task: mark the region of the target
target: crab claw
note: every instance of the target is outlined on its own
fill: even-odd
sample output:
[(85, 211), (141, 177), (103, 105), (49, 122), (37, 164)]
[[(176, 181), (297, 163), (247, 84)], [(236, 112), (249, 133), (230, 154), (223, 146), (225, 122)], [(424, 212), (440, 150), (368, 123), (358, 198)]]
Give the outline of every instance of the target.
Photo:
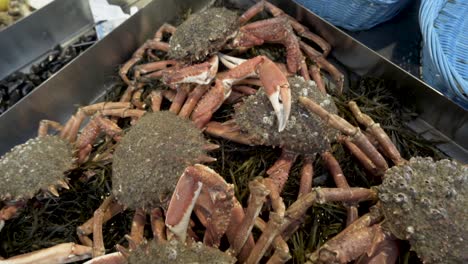
[(280, 69), (275, 65), (275, 63), (268, 59), (266, 59), (263, 64), (260, 65), (259, 70), (259, 76), (261, 81), (264, 85), (265, 91), (272, 105), (276, 115), (278, 119), (278, 131), (280, 132), (284, 130), (288, 121), (291, 109), (291, 94), (288, 81), (286, 77), (282, 73)]
[(222, 63), (222, 64), (226, 66), (227, 68), (232, 69), (238, 66), (247, 60), (231, 56), (225, 55), (227, 54), (218, 53), (219, 59)]
[(279, 132), (283, 131), (289, 118), (291, 107), (291, 97), (288, 80), (282, 70), (271, 60), (264, 56), (260, 56), (247, 60), (242, 59), (219, 53), (217, 53), (222, 63), (232, 70), (223, 76), (223, 79), (232, 80), (230, 83), (243, 79), (258, 75), (268, 97), (272, 105), (278, 119), (279, 128), (278, 129)]

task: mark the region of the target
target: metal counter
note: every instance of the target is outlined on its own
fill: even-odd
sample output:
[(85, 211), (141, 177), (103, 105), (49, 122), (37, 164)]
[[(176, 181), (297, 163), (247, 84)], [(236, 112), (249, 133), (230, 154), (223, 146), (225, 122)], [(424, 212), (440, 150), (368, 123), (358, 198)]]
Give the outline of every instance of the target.
[[(0, 153), (4, 153), (13, 146), (22, 142), (35, 135), (40, 120), (45, 118), (63, 122), (76, 110), (77, 105), (85, 105), (97, 100), (105, 93), (117, 76), (118, 67), (131, 57), (132, 53), (147, 39), (151, 37), (159, 26), (168, 21), (173, 21), (188, 9), (194, 12), (213, 2), (212, 0), (203, 0), (191, 1), (177, 0), (173, 1), (155, 0), (125, 22), (102, 40), (80, 56), (14, 107), (0, 117)], [(343, 32), (292, 1), (271, 1), (297, 19), (327, 40), (334, 47), (332, 55), (340, 64), (357, 74), (384, 78), (396, 82), (392, 90), (405, 106), (414, 106), (419, 115), (409, 126), (426, 136), (445, 140), (437, 146), (450, 156), (468, 163), (468, 112), (458, 106), (424, 83)], [(233, 3), (241, 7), (248, 7), (255, 1), (241, 0), (239, 1), (223, 1)]]

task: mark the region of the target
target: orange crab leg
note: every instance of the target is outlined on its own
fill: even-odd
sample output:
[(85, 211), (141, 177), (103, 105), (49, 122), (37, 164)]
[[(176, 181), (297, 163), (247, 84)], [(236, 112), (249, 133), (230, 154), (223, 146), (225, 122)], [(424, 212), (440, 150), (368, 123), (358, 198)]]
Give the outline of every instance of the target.
[(357, 105), (354, 101), (349, 101), (348, 105), (359, 123), (360, 123), (367, 127), (367, 129), (375, 138), (383, 149), (384, 154), (386, 154), (397, 166), (402, 164), (406, 162), (406, 160), (402, 158), (399, 152), (385, 131), (381, 128), (379, 124), (374, 122), (374, 121), (371, 117), (367, 115), (362, 113)]
[(69, 263), (78, 261), (90, 258), (92, 249), (89, 247), (84, 246), (73, 243), (63, 243), (52, 247), (16, 256), (8, 259), (0, 260), (0, 264), (21, 264), (30, 263), (39, 264), (62, 263)]
[(174, 71), (170, 69), (163, 73), (163, 82), (167, 84), (193, 83), (202, 84), (209, 84), (215, 77), (218, 70), (219, 60), (217, 55), (211, 57), (208, 61), (202, 63), (189, 66)]
[(307, 56), (308, 57), (321, 68), (326, 70), (332, 77), (334, 81), (337, 88), (337, 93), (341, 93), (343, 88), (344, 82), (344, 75), (332, 64), (325, 59), (320, 52), (317, 51), (305, 43), (301, 41), (300, 42), (300, 46), (301, 48)]
[(184, 118), (188, 118), (192, 113), (197, 104), (202, 97), (206, 92), (208, 89), (208, 85), (197, 85), (190, 94), (189, 94), (187, 99), (179, 113), (179, 117), (180, 116)]
[(324, 109), (319, 105), (311, 100), (305, 97), (300, 97), (299, 102), (305, 106), (309, 111), (317, 115), (322, 119), (327, 122), (327, 124), (343, 133), (351, 137), (353, 141), (372, 161), (379, 169), (383, 173), (388, 169), (388, 165), (386, 161), (380, 153), (375, 148), (369, 141), (367, 137), (361, 132), (359, 128), (353, 126), (347, 121), (339, 116), (335, 114), (331, 114)]
[(231, 250), (234, 256), (237, 256), (242, 248), (249, 237), (253, 227), (255, 223), (255, 220), (259, 215), (263, 205), (266, 201), (266, 197), (270, 192), (263, 183), (259, 180), (254, 180), (249, 183), (250, 196), (248, 206), (246, 210), (245, 216), (242, 222), (239, 226), (238, 230), (238, 234), (231, 245)]
[[(325, 151), (327, 152), (322, 153), (322, 158), (323, 158), (328, 169), (332, 175), (334, 181), (338, 188), (350, 188), (350, 187), (337, 160), (335, 158), (329, 151)], [(347, 212), (347, 220), (346, 225), (348, 226), (358, 218), (358, 211), (356, 205), (345, 205)]]
[(363, 256), (357, 263), (395, 263), (398, 252), (398, 246), (394, 237), (386, 232), (383, 231), (381, 225), (376, 223), (381, 222), (382, 216), (377, 211), (371, 211), (370, 213), (363, 216), (327, 242), (309, 256), (309, 260), (313, 263), (347, 263), (356, 259), (360, 256)]
[(274, 164), (274, 165), (267, 170), (267, 174), (268, 174), (270, 179), (274, 182), (278, 192), (281, 192), (289, 176), (290, 170), (298, 155), (283, 149), (281, 155), (278, 159)]
[(247, 134), (242, 134), (239, 127), (235, 124), (234, 120), (230, 120), (223, 123), (213, 121), (208, 123), (205, 128), (205, 132), (211, 135), (224, 138), (229, 140), (235, 142), (246, 145), (255, 145), (253, 139)]

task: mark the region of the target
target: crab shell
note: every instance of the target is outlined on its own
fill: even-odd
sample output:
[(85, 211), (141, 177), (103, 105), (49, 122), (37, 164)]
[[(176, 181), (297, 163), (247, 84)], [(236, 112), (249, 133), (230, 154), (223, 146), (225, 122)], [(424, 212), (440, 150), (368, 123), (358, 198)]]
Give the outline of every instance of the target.
[(327, 94), (323, 94), (317, 87), (314, 81), (305, 81), (302, 77), (297, 76), (288, 78), (291, 91), (291, 100), (292, 104), (290, 118), (283, 132), (277, 132), (277, 120), (268, 98), (262, 88), (254, 95), (248, 97), (241, 105), (236, 108), (235, 117), (236, 123), (240, 126), (242, 131), (254, 136), (258, 144), (285, 147), (291, 151), (302, 154), (311, 154), (318, 153), (330, 149), (330, 142), (334, 141), (337, 132), (328, 126), (319, 118), (309, 113), (298, 101), (299, 96), (305, 96), (314, 100), (331, 113), (336, 113), (337, 109), (331, 96)]
[(202, 148), (206, 142), (200, 130), (195, 127), (193, 123), (168, 111), (160, 111), (162, 112), (146, 113), (129, 131), (122, 139), (113, 156), (113, 172), (112, 176), (113, 192), (119, 202), (131, 208), (153, 208), (159, 206), (165, 207), (170, 198), (180, 176), (188, 165), (196, 163), (198, 157), (206, 153)]
[(210, 8), (192, 15), (179, 26), (169, 41), (170, 47), (168, 54), (170, 58), (180, 60), (199, 61), (203, 60), (208, 56), (220, 50), (228, 41), (234, 37), (239, 27), (238, 20), (238, 16), (236, 12), (221, 7), (219, 8)]
[(425, 263), (466, 263), (468, 259), (467, 247), (468, 237), (468, 223), (467, 219), (468, 211), (468, 167), (451, 160), (442, 160), (435, 162), (430, 158), (413, 158), (405, 165), (392, 167), (386, 172), (384, 181), (378, 188), (386, 225), (394, 235), (403, 240), (409, 240), (412, 248)]
[(40, 190), (47, 191), (49, 186), (56, 185), (60, 181), (64, 179), (64, 173), (68, 170), (73, 168), (74, 162), (73, 148), (69, 142), (57, 136), (49, 135), (30, 139), (24, 143), (15, 147), (0, 158), (0, 200), (6, 199), (11, 200), (30, 199)]
[(154, 242), (150, 242), (150, 244), (145, 246), (141, 246), (131, 253), (128, 259), (128, 264), (150, 264), (154, 263), (169, 264), (202, 263), (215, 264), (231, 264), (236, 262), (235, 258), (214, 248), (206, 246), (200, 242), (193, 242), (189, 245), (185, 245), (177, 240), (170, 240), (172, 241), (158, 243)]

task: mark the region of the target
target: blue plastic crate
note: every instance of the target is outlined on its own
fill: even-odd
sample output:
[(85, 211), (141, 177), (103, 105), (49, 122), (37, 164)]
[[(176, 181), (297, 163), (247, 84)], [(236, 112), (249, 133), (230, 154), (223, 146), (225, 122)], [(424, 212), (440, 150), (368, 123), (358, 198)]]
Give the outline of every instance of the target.
[(426, 82), (468, 110), (468, 4), (468, 0), (422, 0), (419, 16), (420, 25), (423, 38), (423, 55), (422, 53), (423, 78)]
[(352, 31), (363, 30), (371, 28), (394, 17), (411, 0), (295, 0), (299, 3), (333, 24)]

